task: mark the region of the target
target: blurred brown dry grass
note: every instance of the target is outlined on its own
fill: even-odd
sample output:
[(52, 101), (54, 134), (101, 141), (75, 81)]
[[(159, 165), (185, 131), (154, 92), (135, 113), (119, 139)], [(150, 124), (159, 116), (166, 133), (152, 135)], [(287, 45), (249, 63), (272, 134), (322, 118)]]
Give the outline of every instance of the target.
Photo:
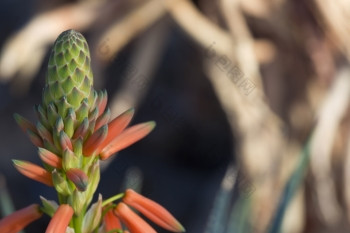
[[(138, 41), (130, 62), (147, 80), (143, 89), (137, 88), (131, 78), (125, 78), (113, 100), (112, 110), (115, 115), (127, 107), (138, 105), (147, 93), (153, 75), (159, 67), (161, 55), (169, 38), (169, 21), (163, 22), (165, 17), (170, 17), (201, 49), (202, 53), (198, 53), (203, 64), (200, 68), (210, 81), (230, 124), (231, 132), (235, 135), (237, 166), (244, 170), (255, 189), (252, 195), (252, 212), (250, 219), (256, 232), (265, 232), (273, 217), (284, 186), (296, 165), (299, 153), (313, 128), (310, 164), (306, 179), (290, 206), (284, 219), (283, 232), (293, 233), (302, 232), (346, 232), (350, 230), (350, 146), (349, 142), (350, 50), (348, 39), (350, 35), (350, 3), (346, 0), (296, 0), (217, 0), (200, 0), (193, 2), (186, 0), (157, 0), (139, 1), (88, 0), (57, 3), (38, 10), (37, 14), (7, 40), (0, 53), (0, 81), (12, 83), (13, 93), (22, 93), (26, 91), (34, 75), (38, 72), (48, 48), (59, 33), (70, 27), (90, 35), (92, 54), (95, 59), (95, 77), (103, 77), (107, 66), (124, 47), (146, 30), (157, 24), (149, 36)], [(102, 79), (97, 81), (97, 85), (103, 86)]]

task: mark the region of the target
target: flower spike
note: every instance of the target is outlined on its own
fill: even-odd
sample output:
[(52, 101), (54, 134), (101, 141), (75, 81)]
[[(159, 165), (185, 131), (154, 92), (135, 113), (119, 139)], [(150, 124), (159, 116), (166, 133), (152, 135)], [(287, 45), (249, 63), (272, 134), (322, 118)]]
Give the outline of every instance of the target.
[(150, 121), (152, 122), (149, 122), (138, 124), (126, 129), (109, 144), (104, 148), (102, 150), (100, 154), (100, 158), (103, 160), (107, 159), (113, 154), (129, 146), (138, 141), (146, 136), (154, 129), (155, 125), (156, 125), (154, 121)]
[(156, 233), (156, 231), (146, 222), (139, 216), (134, 212), (125, 204), (123, 202), (119, 203), (115, 209), (116, 214), (122, 221), (132, 233)]
[[(38, 121), (34, 124), (16, 113), (14, 117), (21, 129), (28, 135), (30, 140), (38, 149), (38, 154), (42, 161), (43, 167), (22, 160), (13, 160), (15, 168), (23, 175), (54, 188), (58, 195), (57, 203), (53, 200), (47, 200), (41, 196), (42, 206), (33, 205), (16, 212), (0, 221), (0, 233), (16, 233), (44, 213), (52, 218), (45, 233), (89, 233), (93, 232), (144, 233), (157, 233), (152, 227), (135, 212), (137, 210), (163, 228), (176, 232), (183, 232), (184, 228), (171, 214), (158, 204), (130, 190), (113, 196), (104, 201), (101, 194), (96, 202), (92, 204), (101, 177), (100, 168), (100, 161), (108, 158), (113, 154), (127, 147), (148, 135), (155, 126), (155, 122), (147, 122), (128, 127), (134, 114), (134, 109), (129, 109), (113, 119), (107, 105), (107, 90), (96, 91), (93, 86), (93, 76), (89, 48), (86, 40), (80, 33), (73, 30), (68, 30), (61, 33), (56, 40), (51, 51), (48, 64), (45, 83), (42, 94), (42, 101), (34, 107)], [(119, 204), (112, 204), (119, 199)]]
[(65, 233), (69, 223), (73, 215), (74, 211), (72, 207), (70, 205), (66, 204), (63, 204), (59, 206), (51, 220), (46, 230), (46, 233)]
[(158, 225), (170, 231), (177, 232), (185, 232), (184, 228), (166, 209), (159, 204), (137, 193), (133, 189), (128, 189), (125, 194), (124, 199), (123, 197), (123, 202), (129, 205), (137, 210)]
[(38, 219), (42, 216), (42, 212), (40, 211), (39, 206), (38, 204), (32, 204), (9, 215), (0, 220), (0, 232), (3, 233), (15, 233), (20, 231), (32, 222)]
[(14, 165), (17, 170), (22, 174), (27, 177), (47, 185), (49, 186), (53, 186), (52, 178), (50, 173), (43, 168), (39, 166), (29, 162), (18, 160), (13, 160)]

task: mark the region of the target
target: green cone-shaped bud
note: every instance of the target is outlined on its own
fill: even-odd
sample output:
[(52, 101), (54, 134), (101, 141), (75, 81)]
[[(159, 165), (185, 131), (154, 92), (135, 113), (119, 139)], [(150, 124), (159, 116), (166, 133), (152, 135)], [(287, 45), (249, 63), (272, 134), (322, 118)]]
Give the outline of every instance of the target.
[[(43, 91), (43, 106), (47, 109), (50, 103), (54, 103), (58, 111), (58, 114), (63, 118), (65, 118), (69, 108), (73, 108), (75, 111), (78, 110), (83, 100), (87, 99), (91, 107), (93, 103), (95, 96), (92, 86), (93, 84), (93, 77), (90, 65), (90, 55), (88, 45), (84, 37), (80, 33), (73, 30), (67, 30), (59, 35), (59, 36), (55, 42), (49, 59), (48, 69), (46, 79), (46, 85)], [(84, 111), (85, 116), (80, 119), (87, 117), (87, 111)], [(54, 119), (48, 120), (52, 123)]]

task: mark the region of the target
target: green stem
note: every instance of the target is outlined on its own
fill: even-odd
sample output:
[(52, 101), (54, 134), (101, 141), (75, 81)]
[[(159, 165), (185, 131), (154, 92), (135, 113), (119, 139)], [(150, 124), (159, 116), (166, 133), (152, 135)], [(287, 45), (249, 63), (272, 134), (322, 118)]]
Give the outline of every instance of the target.
[(102, 202), (102, 207), (103, 207), (112, 202), (116, 200), (120, 199), (124, 197), (125, 193), (121, 193), (119, 194), (118, 194), (109, 198)]
[(83, 210), (78, 216), (74, 215), (72, 219), (73, 221), (75, 233), (81, 233), (82, 231), (83, 217), (84, 219), (85, 214), (85, 210)]

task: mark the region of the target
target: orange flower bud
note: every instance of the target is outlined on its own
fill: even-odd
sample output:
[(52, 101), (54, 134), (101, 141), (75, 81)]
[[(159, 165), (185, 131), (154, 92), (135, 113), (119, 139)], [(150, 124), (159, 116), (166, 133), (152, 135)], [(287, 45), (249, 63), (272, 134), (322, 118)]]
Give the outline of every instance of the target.
[(122, 227), (119, 218), (114, 214), (113, 209), (111, 209), (105, 214), (104, 218), (105, 230), (105, 232), (108, 232), (112, 230), (118, 229), (122, 229)]
[(77, 168), (70, 168), (66, 173), (67, 176), (69, 180), (71, 180), (75, 185), (79, 191), (85, 191), (87, 188), (89, 181), (89, 179), (87, 175), (81, 170)]
[(125, 204), (121, 202), (122, 203), (119, 203), (115, 209), (116, 214), (122, 221), (132, 233), (156, 233), (156, 231), (146, 222), (139, 216), (135, 213)]
[(73, 146), (71, 141), (67, 134), (62, 130), (60, 133), (59, 138), (60, 144), (63, 151), (67, 149), (73, 150)]
[(146, 136), (153, 130), (155, 126), (155, 122), (151, 121), (152, 122), (148, 122), (135, 125), (125, 130), (118, 136), (114, 139), (104, 148), (102, 150), (100, 154), (100, 159), (104, 160), (108, 158), (113, 154), (129, 146), (138, 141)]
[(32, 132), (33, 132), (37, 133), (37, 129), (36, 129), (35, 125), (25, 118), (20, 115), (16, 113), (15, 112), (14, 117), (15, 119), (18, 125), (19, 125), (22, 130), (22, 131), (26, 133), (29, 128)]
[(27, 177), (37, 181), (45, 184), (49, 186), (53, 186), (52, 178), (50, 173), (43, 168), (39, 166), (29, 162), (18, 160), (13, 160), (14, 165), (17, 170), (22, 174)]
[(133, 189), (128, 189), (125, 194), (124, 199), (123, 197), (123, 202), (129, 205), (134, 208), (140, 212), (145, 216), (158, 225), (170, 231), (177, 232), (184, 232), (185, 230), (183, 226), (163, 207), (159, 204), (137, 193)]
[(97, 118), (94, 130), (95, 131), (97, 130), (104, 125), (105, 125), (109, 122), (111, 114), (110, 110), (108, 108), (104, 113)]
[(66, 204), (63, 204), (59, 206), (52, 218), (46, 230), (46, 233), (65, 233), (68, 225), (73, 215), (74, 211), (72, 207), (70, 205)]
[(96, 104), (98, 108), (98, 116), (100, 116), (104, 111), (107, 105), (108, 98), (106, 90), (100, 92), (97, 99)]
[(134, 110), (133, 108), (126, 111), (111, 121), (108, 125), (108, 132), (107, 136), (104, 141), (100, 144), (97, 151), (101, 151), (103, 149), (117, 136), (125, 129), (130, 122), (134, 114)]
[(36, 220), (42, 216), (42, 212), (40, 211), (39, 206), (38, 204), (33, 204), (29, 206), (19, 210), (7, 216), (0, 220), (0, 232), (3, 233), (14, 233), (18, 232), (27, 226), (27, 225)]
[(38, 134), (29, 129), (27, 129), (27, 134), (30, 140), (35, 146), (39, 147), (43, 147), (43, 141), (39, 135), (36, 135)]
[(87, 140), (84, 144), (83, 149), (83, 155), (86, 156), (90, 156), (94, 154), (98, 147), (105, 139), (108, 133), (108, 126), (106, 125), (104, 126), (103, 126), (92, 134)]
[(38, 151), (38, 153), (42, 161), (51, 166), (55, 168), (62, 168), (62, 159), (58, 156), (50, 151), (44, 148), (39, 148)]

